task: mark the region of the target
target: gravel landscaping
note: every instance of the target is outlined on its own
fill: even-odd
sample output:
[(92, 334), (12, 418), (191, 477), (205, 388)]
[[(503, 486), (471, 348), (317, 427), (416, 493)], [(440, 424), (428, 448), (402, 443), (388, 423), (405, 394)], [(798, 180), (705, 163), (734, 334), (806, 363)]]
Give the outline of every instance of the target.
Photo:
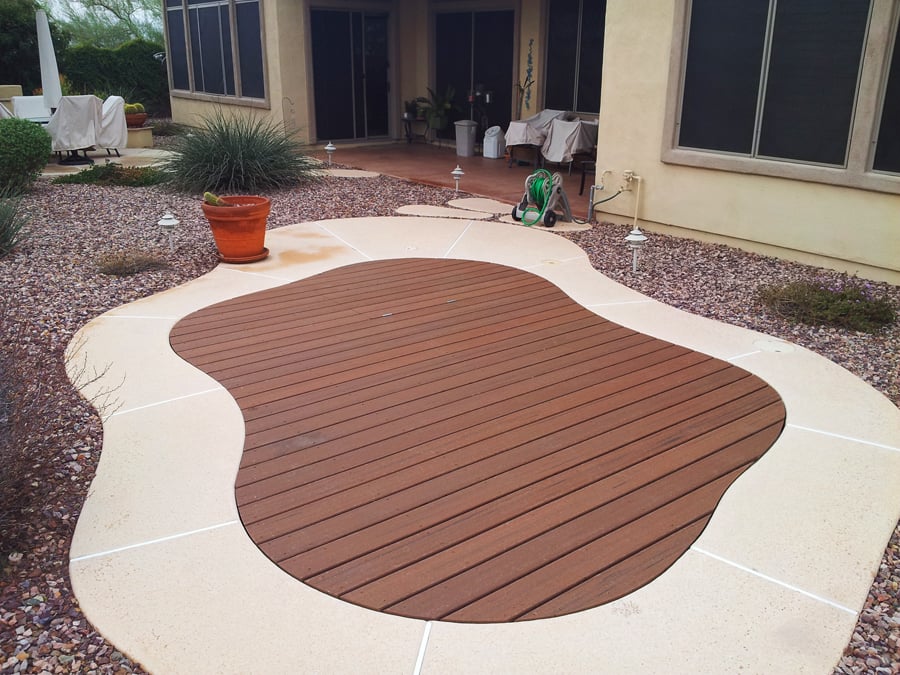
[[(23, 426), (23, 448), (28, 454), (17, 491), (25, 512), (0, 526), (0, 673), (141, 673), (145, 671), (95, 631), (79, 609), (68, 578), (68, 553), (74, 527), (98, 463), (102, 446), (102, 423), (95, 409), (75, 392), (64, 372), (64, 350), (78, 328), (105, 311), (196, 278), (217, 265), (215, 249), (197, 197), (177, 195), (158, 187), (126, 188), (52, 184), (42, 178), (22, 202), (30, 221), (28, 240), (0, 262), (0, 348), (28, 367), (31, 421)], [(757, 286), (799, 280), (847, 281), (845, 275), (714, 245), (652, 234), (641, 253), (639, 272), (632, 273), (630, 252), (623, 246), (627, 227), (604, 224), (589, 231), (564, 235), (587, 251), (595, 267), (610, 277), (663, 302), (700, 315), (760, 331), (804, 346), (846, 367), (900, 406), (900, 322), (876, 334), (794, 324), (760, 305), (756, 298)], [(454, 191), (382, 177), (357, 179), (326, 178), (301, 188), (274, 192), (269, 227), (330, 218), (392, 215), (397, 207), (409, 204), (443, 205), (455, 197)], [(851, 641), (835, 673), (900, 673), (900, 528), (890, 542)], [(98, 259), (111, 254), (124, 256), (149, 253), (166, 261), (165, 267), (122, 277), (104, 275), (97, 270)], [(155, 223), (170, 208), (181, 221), (175, 233), (175, 256), (169, 256), (168, 242)], [(900, 309), (900, 287), (872, 282), (873, 292), (887, 296)], [(0, 408), (0, 434), (7, 423)]]

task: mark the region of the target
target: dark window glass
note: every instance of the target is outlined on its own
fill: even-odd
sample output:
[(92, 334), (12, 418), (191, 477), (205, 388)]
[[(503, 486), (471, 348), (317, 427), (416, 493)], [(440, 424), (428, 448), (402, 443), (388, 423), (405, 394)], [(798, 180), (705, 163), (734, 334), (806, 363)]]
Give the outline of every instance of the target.
[(759, 155), (837, 165), (845, 164), (849, 136), (869, 9), (869, 0), (846, 0), (839, 2), (823, 2), (819, 0), (779, 0), (776, 9), (758, 152)]
[(352, 39), (347, 12), (323, 10), (312, 10), (311, 15), (312, 49), (317, 136), (322, 139), (355, 138), (354, 117), (354, 108), (352, 94), (354, 83), (351, 57)]
[(202, 64), (205, 56), (201, 47), (200, 28), (199, 26), (198, 9), (189, 9), (190, 38), (191, 48), (191, 62), (195, 90), (200, 91), (206, 91), (203, 79), (203, 71)]
[(167, 11), (168, 40), (170, 63), (172, 74), (172, 89), (190, 90), (189, 82), (187, 56), (183, 18), (183, 13), (181, 9)]
[(692, 4), (679, 136), (679, 146), (748, 154), (752, 151), (768, 12), (768, 0), (695, 0)]
[[(225, 84), (222, 34), (220, 20), (220, 12), (218, 7), (203, 7), (196, 10), (198, 23), (199, 47), (202, 56), (201, 60), (203, 91), (210, 93), (223, 94), (227, 92)], [(199, 80), (195, 71), (195, 83)]]
[(581, 41), (578, 75), (578, 86), (575, 110), (585, 112), (599, 112), (602, 78), (602, 59), (604, 44), (606, 1), (590, 0), (583, 2)]
[(256, 98), (265, 98), (265, 93), (263, 71), (263, 62), (261, 40), (261, 28), (259, 2), (237, 2), (236, 7), (236, 18), (239, 60), (241, 79), (242, 96)]
[(439, 133), (443, 136), (451, 137), (455, 132), (453, 122), (459, 119), (469, 119), (469, 109), (467, 96), (472, 76), (472, 67), (473, 13), (444, 13), (436, 15), (435, 60), (435, 92), (442, 97), (450, 85), (455, 89), (454, 104), (456, 108), (448, 113), (448, 127)]
[(498, 125), (505, 129), (509, 125), (512, 107), (512, 88), (510, 84), (514, 76), (511, 57), (514, 45), (514, 14), (509, 11), (475, 12), (473, 31), (473, 89), (480, 89), (485, 92), (491, 92), (491, 102), (487, 103), (476, 98), (473, 119), (480, 123), (479, 136), (489, 126)]
[(874, 170), (900, 173), (900, 17), (898, 23), (887, 82), (874, 161)]
[(574, 108), (575, 100), (575, 78), (578, 56), (578, 32), (579, 0), (552, 0), (549, 17), (546, 78), (544, 104), (547, 109), (570, 110)]

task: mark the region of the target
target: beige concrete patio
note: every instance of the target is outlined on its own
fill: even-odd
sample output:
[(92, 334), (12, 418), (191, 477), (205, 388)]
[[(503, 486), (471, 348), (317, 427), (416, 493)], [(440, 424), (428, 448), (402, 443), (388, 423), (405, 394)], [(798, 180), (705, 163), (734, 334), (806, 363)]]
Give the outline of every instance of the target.
[[(651, 300), (595, 272), (581, 248), (549, 232), (482, 220), (414, 217), (339, 219), (299, 224), (267, 232), (269, 259), (247, 266), (222, 265), (198, 280), (108, 312), (87, 324), (75, 340), (70, 361), (107, 372), (83, 392), (89, 398), (110, 389), (119, 407), (104, 423), (103, 455), (72, 542), (70, 569), (73, 588), (87, 617), (115, 646), (157, 673), (573, 673), (672, 672), (830, 673), (848, 641), (886, 545), (900, 515), (900, 411), (878, 392), (835, 364), (803, 348), (758, 333), (697, 317)], [(393, 257), (461, 258), (511, 265), (548, 279), (588, 309), (622, 325), (718, 357), (760, 376), (777, 390), (787, 406), (787, 426), (775, 445), (726, 492), (706, 530), (684, 556), (646, 587), (609, 604), (559, 618), (512, 624), (481, 625), (418, 621), (362, 609), (313, 590), (282, 572), (258, 550), (241, 527), (233, 487), (243, 447), (243, 421), (235, 401), (219, 384), (177, 357), (168, 345), (169, 330), (181, 317), (215, 302), (294, 281), (350, 263)]]

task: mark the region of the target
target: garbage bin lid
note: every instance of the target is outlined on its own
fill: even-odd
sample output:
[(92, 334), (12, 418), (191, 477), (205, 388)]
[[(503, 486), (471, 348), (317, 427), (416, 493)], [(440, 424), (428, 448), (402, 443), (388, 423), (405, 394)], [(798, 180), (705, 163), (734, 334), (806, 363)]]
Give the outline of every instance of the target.
[(485, 136), (499, 136), (502, 132), (502, 128), (499, 126), (492, 126), (485, 131)]
[(456, 127), (457, 126), (477, 126), (477, 122), (470, 120), (460, 120), (455, 122)]

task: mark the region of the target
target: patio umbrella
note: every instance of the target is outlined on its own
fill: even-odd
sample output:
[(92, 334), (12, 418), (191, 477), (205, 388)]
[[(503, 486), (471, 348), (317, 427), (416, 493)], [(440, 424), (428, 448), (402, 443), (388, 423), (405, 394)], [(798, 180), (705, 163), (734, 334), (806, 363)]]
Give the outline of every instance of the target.
[(52, 110), (58, 107), (59, 101), (62, 96), (58, 68), (55, 51), (53, 45), (47, 15), (43, 10), (36, 10), (36, 17), (37, 33), (44, 103), (46, 107)]

